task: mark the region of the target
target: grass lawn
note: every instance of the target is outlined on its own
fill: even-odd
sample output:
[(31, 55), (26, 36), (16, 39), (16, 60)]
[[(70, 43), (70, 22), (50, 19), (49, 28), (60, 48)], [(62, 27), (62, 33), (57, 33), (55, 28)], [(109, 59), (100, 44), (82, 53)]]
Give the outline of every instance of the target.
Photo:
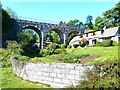
[(118, 46), (112, 46), (110, 47), (93, 47), (83, 48), (71, 49), (67, 49), (68, 52), (72, 52), (70, 51), (75, 50), (71, 53), (76, 54), (84, 54), (95, 55), (99, 55), (102, 56), (94, 60), (87, 62), (87, 64), (93, 64), (102, 62), (112, 60), (117, 60), (118, 58)]
[[(69, 56), (73, 54), (77, 55), (75, 54), (89, 54), (90, 56), (92, 55), (95, 56), (93, 55), (98, 55), (101, 57), (94, 59), (96, 60), (93, 60), (85, 63), (88, 64), (93, 64), (103, 62), (109, 60), (107, 61), (113, 60), (117, 60), (118, 58), (118, 46), (113, 46), (109, 47), (94, 47), (80, 48), (66, 49), (66, 50), (68, 54), (65, 54)], [(61, 54), (57, 54), (55, 55), (49, 55), (45, 57), (39, 58), (37, 57), (36, 59), (38, 58), (38, 62), (39, 61), (44, 62), (62, 62), (58, 60), (53, 59), (56, 57), (56, 58), (60, 56), (64, 57), (65, 55)], [(37, 60), (34, 60), (36, 61), (37, 61)]]
[(0, 82), (2, 83), (2, 87), (1, 85), (0, 88), (48, 88), (47, 85), (46, 83), (46, 85), (35, 83), (25, 80), (22, 79), (18, 77), (13, 74), (11, 68), (2, 68), (2, 77)]

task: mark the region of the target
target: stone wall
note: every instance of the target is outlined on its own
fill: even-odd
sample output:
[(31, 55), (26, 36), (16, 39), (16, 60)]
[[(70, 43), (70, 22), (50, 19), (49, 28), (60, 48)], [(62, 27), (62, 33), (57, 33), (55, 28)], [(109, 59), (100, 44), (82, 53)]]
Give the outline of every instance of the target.
[(88, 70), (86, 69), (92, 70), (93, 66), (88, 66), (81, 64), (76, 64), (60, 63), (42, 63), (44, 62), (35, 63), (19, 61), (13, 57), (11, 59), (10, 57), (11, 64), (12, 62), (13, 71), (16, 75), (23, 78), (23, 79), (32, 81), (37, 82), (49, 84), (53, 87), (60, 87), (60, 88), (65, 86), (72, 85), (76, 85), (80, 82), (78, 81), (85, 79), (82, 77), (86, 75), (85, 74), (84, 72)]

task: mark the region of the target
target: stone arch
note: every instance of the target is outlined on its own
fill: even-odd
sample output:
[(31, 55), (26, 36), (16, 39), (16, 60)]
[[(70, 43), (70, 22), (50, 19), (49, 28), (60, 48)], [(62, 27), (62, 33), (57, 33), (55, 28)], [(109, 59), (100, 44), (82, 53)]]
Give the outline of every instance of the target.
[(79, 36), (79, 31), (75, 30), (73, 30), (69, 32), (68, 35), (68, 37), (71, 33), (75, 33), (77, 37), (78, 34)]
[(51, 29), (47, 30), (46, 35), (47, 33), (47, 32), (51, 30), (56, 32), (59, 36), (60, 40), (60, 43), (63, 44), (64, 42), (64, 38), (62, 30), (61, 30), (57, 28), (49, 28)]
[(41, 31), (37, 28), (35, 26), (28, 25), (20, 27), (17, 33), (17, 37), (18, 35), (18, 33), (22, 30), (27, 29), (31, 29), (35, 31), (38, 35), (39, 37), (39, 41), (40, 47), (38, 48), (41, 48), (42, 39), (42, 35), (43, 35)]
[(75, 30), (70, 31), (67, 35), (68, 41), (66, 42), (69, 43), (72, 38), (68, 38), (70, 35), (70, 34), (74, 33), (75, 36), (72, 37), (74, 37), (78, 35), (79, 35), (79, 31)]

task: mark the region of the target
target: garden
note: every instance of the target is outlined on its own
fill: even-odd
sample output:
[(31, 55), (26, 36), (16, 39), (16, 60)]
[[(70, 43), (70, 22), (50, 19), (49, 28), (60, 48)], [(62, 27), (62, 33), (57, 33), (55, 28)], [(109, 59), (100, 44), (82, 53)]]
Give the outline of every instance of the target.
[[(19, 60), (31, 62), (37, 63), (35, 62), (46, 62), (65, 63), (77, 63), (90, 64), (96, 66), (96, 68), (103, 68), (102, 73), (104, 73), (106, 74), (100, 77), (98, 72), (94, 71), (96, 72), (94, 74), (88, 73), (89, 81), (82, 81), (80, 85), (73, 88), (80, 88), (81, 86), (84, 88), (89, 88), (87, 87), (94, 88), (102, 88), (100, 87), (106, 88), (110, 87), (113, 88), (117, 88), (119, 87), (119, 83), (120, 81), (118, 79), (120, 69), (118, 65), (118, 49), (119, 49), (117, 45), (115, 46), (111, 46), (107, 47), (99, 46), (83, 48), (70, 48), (70, 46), (66, 46), (65, 44), (60, 45), (62, 46), (58, 46), (55, 44), (51, 44), (45, 49), (33, 53), (29, 53), (25, 54), (22, 52), (24, 52), (21, 48), (19, 44), (14, 41), (8, 41), (7, 48), (3, 49), (0, 50), (1, 56), (2, 54), (1, 60), (2, 62), (1, 67), (3, 72), (2, 73), (2, 87), (6, 88), (9, 87), (15, 88), (16, 87), (19, 85), (20, 89), (21, 88), (24, 87), (21, 85), (25, 85), (23, 86), (28, 88), (32, 87), (39, 88), (47, 87), (48, 89), (50, 86), (46, 84), (40, 84), (27, 81), (23, 80), (20, 78), (14, 75), (14, 74), (11, 69), (11, 64), (9, 60), (10, 56), (14, 56)], [(103, 82), (104, 78), (106, 80), (108, 80), (108, 82)], [(15, 83), (12, 81), (13, 79), (17, 81)], [(12, 84), (11, 86), (11, 82), (13, 82)], [(92, 84), (89, 83), (92, 82)], [(15, 84), (19, 84), (17, 85)], [(30, 56), (32, 57), (29, 57)]]

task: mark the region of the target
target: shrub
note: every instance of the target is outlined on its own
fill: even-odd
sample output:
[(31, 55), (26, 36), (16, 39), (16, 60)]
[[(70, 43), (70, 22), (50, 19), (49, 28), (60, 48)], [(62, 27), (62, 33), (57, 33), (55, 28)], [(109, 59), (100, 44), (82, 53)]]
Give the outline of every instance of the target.
[(72, 46), (70, 45), (68, 45), (67, 48), (72, 48)]
[(2, 69), (3, 68), (12, 66), (11, 65), (11, 64), (9, 60), (10, 56), (11, 56), (11, 52), (10, 52), (6, 49), (1, 49), (0, 52), (1, 58), (0, 56), (0, 61), (2, 61), (1, 64)]
[(89, 54), (80, 54), (76, 55), (66, 55), (64, 58), (64, 62), (67, 63), (80, 63), (79, 59), (82, 58), (89, 56)]
[(74, 48), (76, 48), (80, 45), (77, 44), (73, 44)]
[(115, 42), (113, 42), (114, 47), (115, 46), (118, 46), (119, 43)]
[(56, 48), (56, 49), (61, 48), (61, 45), (56, 43), (55, 42)]
[(82, 43), (78, 44), (81, 46), (79, 47), (85, 47), (86, 44)]
[(102, 43), (97, 41), (95, 45), (96, 46), (102, 46)]
[(120, 82), (119, 78), (120, 80), (120, 73), (119, 69), (120, 69), (119, 65), (118, 60), (114, 61), (111, 61), (113, 62), (109, 61), (97, 64), (96, 66), (95, 64), (95, 68), (93, 72), (94, 73), (89, 73), (88, 76), (88, 80), (86, 80), (82, 81), (86, 83), (79, 83), (81, 84), (77, 87), (80, 88), (83, 86), (85, 87), (83, 88), (88, 88), (92, 89), (97, 88), (102, 90), (108, 88), (112, 90), (115, 90), (120, 87), (119, 80)]
[(15, 41), (8, 40), (7, 42), (6, 40), (7, 45), (7, 49), (11, 52), (12, 56), (14, 54), (20, 54), (24, 51), (20, 48), (20, 45)]
[(61, 44), (61, 48), (67, 48), (67, 44)]
[(112, 46), (113, 41), (111, 40), (104, 40), (102, 43), (103, 46), (106, 47)]
[(55, 50), (57, 45), (52, 43), (48, 45), (48, 50)]

